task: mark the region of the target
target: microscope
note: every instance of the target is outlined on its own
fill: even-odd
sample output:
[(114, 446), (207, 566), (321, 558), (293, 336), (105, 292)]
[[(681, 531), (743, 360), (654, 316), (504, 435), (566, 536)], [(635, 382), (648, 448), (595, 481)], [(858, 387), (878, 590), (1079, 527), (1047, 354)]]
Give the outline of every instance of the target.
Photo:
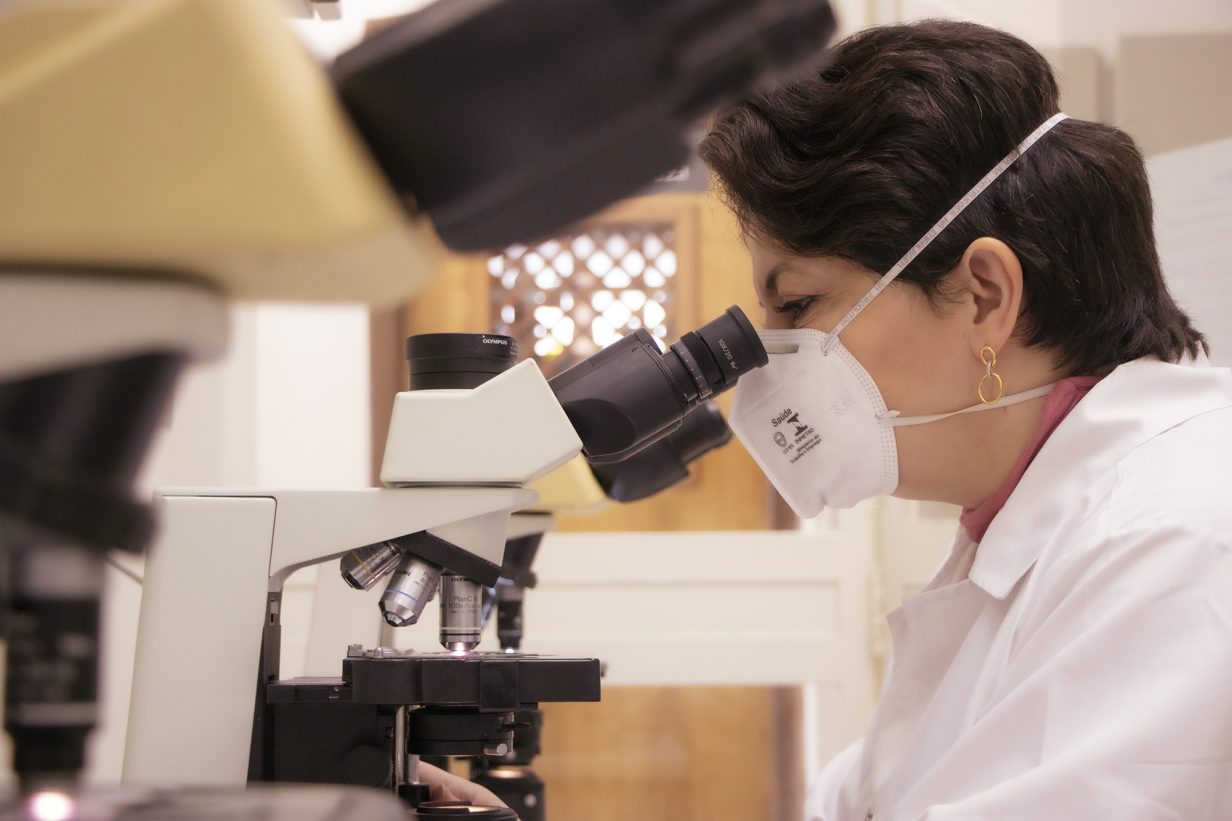
[[(379, 33), (323, 71), (299, 48), (273, 0), (89, 0), (66, 4), (14, 0), (0, 5), (0, 406), (0, 574), (7, 645), (5, 727), (12, 738), (22, 811), (34, 813), (45, 793), (71, 813), (90, 797), (77, 791), (86, 739), (96, 723), (99, 599), (106, 551), (144, 552), (163, 514), (161, 544), (186, 544), (197, 569), (178, 586), (145, 585), (149, 607), (169, 620), (161, 626), (144, 621), (142, 665), (170, 667), (187, 653), (202, 677), (189, 688), (200, 700), (145, 687), (133, 703), (167, 719), (161, 727), (137, 723), (135, 734), (187, 735), (202, 746), (177, 763), (143, 760), (142, 744), (128, 754), (167, 784), (268, 781), (268, 750), (277, 739), (259, 719), (270, 686), (253, 681), (253, 664), (275, 671), (279, 585), (294, 568), (342, 555), (360, 545), (412, 538), (408, 553), (474, 583), (497, 581), (508, 513), (533, 503), (523, 484), (586, 446), (603, 453), (623, 432), (587, 429), (567, 390), (516, 366), (468, 396), (425, 390), (396, 404), (383, 488), (357, 492), (190, 491), (160, 496), (153, 507), (134, 498), (133, 481), (185, 365), (218, 356), (226, 345), (226, 303), (234, 298), (391, 302), (408, 297), (430, 276), (439, 240), (456, 249), (494, 248), (554, 231), (682, 164), (692, 122), (722, 101), (819, 61), (835, 23), (825, 0), (654, 3), (461, 0), (435, 4)], [(236, 813), (293, 806), (323, 818), (365, 809), (376, 819), (398, 805), (367, 794), (284, 790), (208, 795)], [(471, 677), (443, 688), (481, 703), (552, 697), (557, 677), (470, 661), (448, 667)], [(369, 693), (367, 673), (396, 666), (432, 702), (443, 684), (423, 661), (356, 657), (345, 668), (350, 695)], [(152, 792), (119, 802), (185, 818), (202, 798)], [(527, 425), (523, 442), (501, 435), (500, 419), (515, 407)], [(150, 562), (172, 576), (186, 569), (159, 551)], [(401, 598), (389, 612), (406, 621), (415, 609)], [(482, 459), (461, 458), (462, 447), (483, 443)], [(230, 607), (216, 608), (214, 589), (227, 590)], [(260, 637), (251, 636), (249, 615), (264, 622)], [(589, 681), (586, 659), (570, 668)], [(214, 737), (232, 758), (217, 760)], [(148, 651), (172, 647), (162, 663)], [(327, 686), (323, 704), (342, 698)]]
[[(595, 659), (550, 658), (511, 652), (479, 653), (484, 588), (497, 588), (509, 557), (506, 542), (512, 512), (534, 507), (537, 495), (524, 486), (582, 453), (594, 465), (618, 465), (679, 430), (692, 411), (768, 360), (759, 336), (736, 306), (662, 351), (651, 334), (641, 329), (548, 381), (531, 359), (517, 363), (516, 339), (486, 334), (436, 334), (410, 338), (411, 389), (396, 396), (381, 474), (383, 488), (341, 491), (170, 491), (158, 499), (163, 534), (147, 563), (124, 777), (143, 784), (179, 779), (197, 783), (304, 782), (361, 785), (390, 789), (426, 819), (468, 810), (434, 805), (417, 777), (419, 756), (509, 757), (515, 750), (515, 733), (540, 702), (599, 700), (600, 666)], [(440, 599), (440, 653), (351, 646), (338, 679), (278, 678), (281, 591), (286, 578), (297, 568), (338, 559), (345, 582), (362, 590), (388, 579), (378, 605), (386, 623), (400, 629), (414, 624), (434, 597)]]

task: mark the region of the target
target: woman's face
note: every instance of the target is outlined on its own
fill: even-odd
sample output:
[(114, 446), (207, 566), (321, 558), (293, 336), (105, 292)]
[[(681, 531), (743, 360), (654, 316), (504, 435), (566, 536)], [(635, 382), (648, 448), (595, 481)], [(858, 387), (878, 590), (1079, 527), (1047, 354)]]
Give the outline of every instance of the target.
[[(873, 300), (840, 334), (841, 342), (871, 375), (889, 408), (905, 415), (921, 415), (960, 409), (975, 403), (974, 391), (983, 367), (972, 354), (967, 320), (961, 304), (936, 306), (915, 285), (895, 282)], [(880, 275), (852, 262), (833, 257), (809, 258), (786, 255), (750, 238), (747, 244), (752, 258), (755, 284), (764, 312), (765, 328), (810, 328), (830, 332), (875, 283)], [(918, 447), (923, 438), (942, 431), (935, 424), (897, 429), (901, 480), (897, 495), (927, 498), (927, 488), (914, 487), (918, 473), (914, 464), (931, 450)]]
[[(896, 282), (874, 299), (841, 333), (841, 342), (873, 377), (889, 408), (905, 415), (955, 409), (972, 404), (975, 381), (967, 378), (980, 370), (978, 361), (973, 361), (963, 324), (949, 306), (933, 304), (915, 285)], [(876, 282), (880, 275), (847, 260), (836, 258), (807, 258), (783, 255), (753, 240), (749, 241), (756, 286), (764, 312), (764, 325), (768, 328), (813, 328), (829, 333)]]

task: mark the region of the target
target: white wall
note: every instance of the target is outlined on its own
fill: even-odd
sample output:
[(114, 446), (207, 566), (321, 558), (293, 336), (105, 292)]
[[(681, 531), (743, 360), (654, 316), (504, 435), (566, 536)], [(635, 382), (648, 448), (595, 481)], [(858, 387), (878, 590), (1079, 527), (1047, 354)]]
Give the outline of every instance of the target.
[(1160, 257), (1170, 290), (1208, 340), (1212, 362), (1223, 367), (1232, 366), (1232, 291), (1224, 275), (1232, 250), (1232, 135), (1223, 140), (1155, 156), (1147, 162), (1154, 199), (1156, 234)]
[[(1226, 0), (1175, 0), (1168, 2), (1153, 0), (1082, 0), (1066, 2), (1054, 0), (1060, 11), (1062, 32), (1066, 44), (1092, 45), (1114, 66), (1118, 59), (1118, 40), (1126, 36), (1187, 34), (1232, 31), (1232, 4)], [(1023, 17), (1031, 12), (1023, 7), (1029, 4), (1014, 3)]]
[(232, 307), (232, 337), (229, 353), (223, 360), (193, 368), (182, 379), (168, 419), (155, 444), (140, 483), (145, 492), (159, 486), (207, 485), (308, 487), (321, 485), (366, 486), (369, 474), (369, 434), (368, 313), (364, 305), (311, 306), (265, 303)]
[(889, 19), (883, 17), (876, 22), (884, 23), (927, 18), (951, 18), (973, 21), (1009, 32), (1040, 48), (1058, 47), (1067, 44), (1064, 32), (1062, 8), (1066, 5), (1062, 0), (1040, 0), (1036, 2), (1007, 2), (1003, 0), (901, 0)]
[[(233, 331), (230, 350), (224, 360), (192, 369), (183, 379), (164, 427), (159, 433), (140, 481), (141, 493), (149, 494), (157, 487), (221, 486), (244, 487), (361, 487), (369, 485), (369, 364), (368, 309), (357, 305), (317, 306), (250, 303), (232, 308)], [(119, 780), (141, 586), (123, 574), (109, 568), (104, 613), (103, 724), (92, 740), (88, 777), (96, 783), (113, 783)], [(304, 667), (315, 570), (300, 571), (288, 583), (284, 601), (284, 666), (289, 675), (300, 674)], [(126, 557), (116, 558), (140, 575), (142, 562)]]
[(889, 0), (885, 2), (873, 0), (874, 12), (869, 23), (883, 23), (932, 17), (945, 17), (970, 20), (1005, 30), (1026, 40), (1039, 48), (1055, 48), (1065, 46), (1092, 46), (1111, 64), (1116, 63), (1119, 39), (1125, 36), (1200, 33), (1232, 30), (1232, 4), (1224, 0), (1176, 0), (1166, 3), (1155, 0)]
[[(1060, 71), (1064, 94), (1067, 72), (1076, 72), (1075, 82), (1096, 85), (1094, 89), (1082, 88), (1083, 103), (1070, 114), (1115, 123), (1134, 133), (1134, 123), (1121, 123), (1114, 77), (1127, 59), (1123, 44), (1124, 38), (1232, 32), (1232, 4), (1226, 0), (1180, 0), (1164, 3), (1153, 0), (928, 0), (871, 0), (870, 24), (939, 17), (969, 20), (1009, 31), (1049, 54)], [(1187, 86), (1176, 90), (1182, 97), (1206, 94), (1214, 98), (1223, 93), (1221, 76), (1193, 76)], [(1098, 97), (1097, 105), (1086, 105), (1085, 100), (1092, 90)], [(1088, 60), (1070, 61), (1074, 52), (1091, 55)]]
[(831, 7), (836, 17), (838, 25), (836, 33), (836, 40), (875, 23), (872, 5), (868, 0), (830, 0)]

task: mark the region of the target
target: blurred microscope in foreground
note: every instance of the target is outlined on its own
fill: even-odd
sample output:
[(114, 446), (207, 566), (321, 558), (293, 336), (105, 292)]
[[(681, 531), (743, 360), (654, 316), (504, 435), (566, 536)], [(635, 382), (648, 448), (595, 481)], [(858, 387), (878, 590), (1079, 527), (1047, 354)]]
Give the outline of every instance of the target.
[[(22, 794), (5, 812), (34, 812), (45, 795), (102, 818), (120, 813), (74, 792), (97, 715), (98, 612), (106, 551), (142, 552), (154, 533), (155, 511), (134, 496), (132, 483), (183, 367), (224, 350), (227, 299), (399, 301), (431, 277), (438, 237), (457, 249), (495, 248), (556, 230), (682, 164), (692, 123), (721, 102), (819, 60), (834, 24), (825, 0), (654, 3), (455, 0), (430, 6), (343, 55), (326, 76), (295, 42), (274, 0), (77, 0), (63, 3), (11, 0), (0, 5), (0, 359), (0, 546), (7, 646), (5, 720)], [(500, 546), (489, 538), (509, 511), (533, 503), (519, 484), (562, 455), (549, 449), (504, 460), (491, 487), (425, 489), (412, 501), (387, 488), (343, 499), (300, 493), (253, 493), (238, 504), (233, 530), (197, 543), (205, 571), (176, 590), (146, 584), (146, 599), (174, 598), (179, 619), (196, 622), (180, 639), (209, 635), (209, 618), (193, 609), (197, 591), (212, 584), (241, 600), (255, 583), (267, 614), (265, 632), (276, 639), (279, 574), (355, 547), (434, 527), (475, 549), (419, 548), (489, 587), (499, 578)], [(242, 815), (244, 802), (273, 813), (281, 802), (326, 818), (370, 805), (370, 818), (391, 811), (374, 797), (316, 791), (307, 803), (289, 791), (207, 796)], [(273, 639), (222, 648), (205, 675), (215, 681), (236, 657), (250, 693), (240, 711), (255, 751), (272, 739), (250, 730), (254, 696), (247, 671)], [(217, 728), (193, 719), (201, 703), (169, 691), (141, 697), (176, 705), (158, 732), (205, 743)], [(188, 812), (172, 793), (149, 792), (116, 799), (130, 818)], [(465, 471), (419, 474), (404, 463), (418, 457), (391, 445), (403, 458), (385, 481), (398, 486), (466, 482)], [(204, 515), (189, 528), (210, 532), (210, 491), (160, 501)], [(194, 782), (193, 755), (166, 764), (158, 784)], [(480, 675), (490, 696), (513, 668)], [(250, 553), (264, 550), (265, 564), (249, 568)], [(527, 395), (548, 398), (522, 379)]]

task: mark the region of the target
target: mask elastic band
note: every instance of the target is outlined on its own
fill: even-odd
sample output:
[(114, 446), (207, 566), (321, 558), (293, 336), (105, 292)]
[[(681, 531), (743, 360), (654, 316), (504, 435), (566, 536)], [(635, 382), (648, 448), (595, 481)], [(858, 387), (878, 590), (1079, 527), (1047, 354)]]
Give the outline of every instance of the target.
[(892, 427), (906, 426), (929, 423), (957, 415), (1001, 408), (1042, 397), (1050, 393), (1056, 383), (1050, 383), (1043, 386), (1023, 392), (1004, 397), (993, 405), (979, 404), (955, 411), (937, 414), (906, 417), (899, 416), (899, 411), (894, 411), (880, 415), (880, 419), (887, 420)]
[(1066, 114), (1058, 113), (1046, 121), (1031, 133), (967, 192), (945, 215), (940, 218), (890, 270), (886, 272), (841, 320), (830, 333), (830, 338), (823, 347), (823, 351), (828, 352), (843, 329), (879, 294), (894, 281), (901, 272), (975, 199), (1025, 152), (1058, 123), (1068, 118)]
[(795, 353), (805, 344), (817, 346), (824, 349), (831, 335), (819, 330), (810, 328), (800, 329), (759, 329), (758, 335), (768, 355), (774, 355)]

